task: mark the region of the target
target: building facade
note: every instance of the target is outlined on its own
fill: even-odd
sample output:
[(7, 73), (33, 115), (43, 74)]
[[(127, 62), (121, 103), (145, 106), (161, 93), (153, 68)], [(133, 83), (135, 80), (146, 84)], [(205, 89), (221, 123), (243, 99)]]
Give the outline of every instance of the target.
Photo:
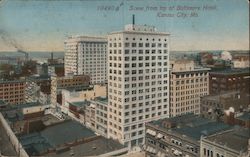
[(78, 36), (74, 37), (69, 37), (65, 42), (65, 58), (64, 56), (65, 64), (65, 75), (71, 74), (78, 75), (82, 75), (82, 74), (91, 76), (90, 77), (90, 82), (93, 84), (100, 84), (105, 83), (107, 82), (106, 73), (106, 62), (107, 42), (106, 38), (100, 37)]
[(21, 104), (25, 102), (25, 89), (26, 85), (25, 80), (17, 80), (13, 81), (0, 81), (0, 100), (2, 100), (9, 104)]
[(81, 90), (89, 87), (90, 80), (89, 76), (83, 75), (68, 75), (70, 76), (65, 76), (61, 77), (53, 76), (51, 78), (51, 102), (54, 106), (55, 105), (58, 103), (62, 103), (61, 93), (62, 89), (72, 89), (76, 91), (79, 90), (79, 91)]
[(124, 31), (110, 33), (108, 36), (108, 103), (109, 112), (108, 135), (112, 138), (117, 139), (122, 143), (130, 147), (137, 146), (144, 142), (144, 124), (149, 121), (167, 117), (169, 112), (169, 37), (169, 33), (157, 32), (154, 26), (139, 26), (131, 24), (133, 25), (126, 25)]
[(172, 68), (170, 74), (170, 116), (172, 117), (188, 113), (192, 113), (199, 114), (200, 112), (200, 97), (204, 96), (209, 94), (209, 72), (208, 74), (209, 69), (207, 68), (195, 67), (194, 62), (190, 60), (177, 60), (172, 64)]
[(228, 91), (237, 91), (250, 92), (249, 89), (250, 83), (249, 85), (250, 79), (250, 75), (249, 68), (245, 69), (231, 69), (227, 70), (210, 72), (209, 77), (209, 86), (210, 94), (218, 94), (222, 92), (222, 93)]
[(108, 137), (108, 101), (107, 97), (98, 97), (91, 101), (90, 101), (93, 106), (95, 106), (95, 131), (105, 137)]

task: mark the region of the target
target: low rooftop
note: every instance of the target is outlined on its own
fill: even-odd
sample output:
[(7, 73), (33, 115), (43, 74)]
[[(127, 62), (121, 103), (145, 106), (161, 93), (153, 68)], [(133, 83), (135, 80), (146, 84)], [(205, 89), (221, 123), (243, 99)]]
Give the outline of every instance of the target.
[(227, 92), (214, 95), (207, 95), (203, 97), (203, 99), (206, 98), (204, 99), (216, 101), (221, 100), (218, 98), (232, 98), (232, 96), (236, 96), (237, 94), (241, 94), (237, 91), (231, 91)]
[(24, 79), (21, 79), (17, 80), (0, 80), (0, 84), (10, 84), (21, 83), (25, 83), (25, 80)]
[(228, 69), (216, 71), (211, 71), (210, 74), (214, 74), (229, 75), (244, 74), (249, 74), (250, 70), (250, 68), (245, 68), (243, 69)]
[[(216, 122), (205, 118), (203, 118), (197, 115), (191, 114), (188, 114), (184, 115), (171, 118), (162, 119), (157, 121), (150, 122), (149, 124), (150, 124), (159, 128), (163, 130), (168, 131), (175, 132), (182, 135), (185, 135), (191, 138), (196, 140), (200, 140), (200, 137), (204, 135), (209, 135), (225, 130), (231, 129), (232, 127), (226, 124), (220, 122)], [(165, 124), (171, 124), (171, 127), (170, 127)]]
[(72, 152), (76, 156), (94, 156), (114, 151), (120, 149), (124, 148), (124, 146), (115, 141), (99, 136), (97, 136), (94, 132), (75, 121), (71, 120), (66, 120), (66, 121), (49, 126), (42, 131), (24, 135), (19, 136), (19, 140), (20, 140), (23, 146), (29, 155), (33, 155), (40, 156), (38, 155), (53, 156), (70, 156)]
[(5, 108), (1, 110), (1, 112), (5, 118), (11, 122), (19, 121), (23, 119), (23, 116), (21, 111), (23, 110), (21, 109), (37, 106), (46, 106), (44, 105), (43, 105), (37, 102), (29, 102), (31, 103), (27, 103), (16, 105), (9, 105)]
[(101, 102), (103, 104), (108, 104), (108, 98), (106, 97), (97, 97), (96, 96), (95, 101)]
[(235, 118), (243, 121), (250, 121), (250, 112), (244, 112), (243, 114)]
[(74, 156), (97, 156), (108, 153), (114, 151), (122, 149), (126, 148), (125, 147), (119, 143), (113, 140), (104, 138), (104, 137), (99, 136), (98, 138), (92, 141), (82, 144), (75, 146), (70, 149), (70, 151), (60, 153), (52, 155), (49, 156), (56, 157), (67, 157), (71, 155), (72, 154), (74, 154)]
[(217, 143), (217, 144), (225, 146), (238, 152), (243, 151), (241, 152), (245, 152), (247, 149), (248, 145), (248, 141), (250, 137), (250, 133), (249, 135), (250, 130), (245, 128), (238, 128), (228, 131), (222, 132), (218, 134), (212, 135), (205, 138), (206, 139), (213, 142)]
[(88, 101), (80, 101), (76, 102), (69, 102), (69, 104), (77, 107), (83, 107), (90, 104), (90, 102)]

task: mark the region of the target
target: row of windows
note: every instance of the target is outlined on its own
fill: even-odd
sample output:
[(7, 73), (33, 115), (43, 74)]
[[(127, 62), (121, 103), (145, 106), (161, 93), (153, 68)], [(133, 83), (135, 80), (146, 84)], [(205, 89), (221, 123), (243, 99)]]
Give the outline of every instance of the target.
[[(156, 111), (156, 108), (159, 110), (163, 109), (162, 108), (162, 106), (156, 106), (158, 107), (145, 108), (146, 109), (134, 110), (129, 112), (125, 112), (125, 116), (129, 116), (132, 115), (133, 116), (137, 114), (141, 114), (146, 112), (155, 111)], [(165, 110), (167, 107), (167, 105), (164, 105)]]
[(208, 81), (208, 79), (206, 78), (201, 78), (199, 79), (195, 79), (194, 81), (194, 79), (183, 81), (185, 80), (180, 81), (176, 81), (176, 85), (183, 84), (184, 84), (187, 83), (185, 84), (192, 83), (196, 82), (196, 83), (200, 81), (202, 82), (203, 81)]
[(9, 87), (16, 86), (24, 86), (24, 83), (20, 83), (22, 84), (0, 84), (0, 87), (8, 87), (11, 86)]
[[(125, 103), (139, 101), (150, 99), (155, 99), (160, 98), (163, 96), (165, 97), (169, 94), (166, 92), (162, 93), (158, 93), (157, 95), (155, 94), (142, 95), (137, 97), (126, 97), (124, 100)], [(122, 98), (116, 96), (110, 95), (109, 94), (109, 99), (112, 100), (122, 102)], [(153, 100), (151, 104), (156, 104), (156, 100)], [(157, 103), (158, 103), (158, 104), (162, 102), (162, 101), (161, 99), (159, 99)], [(165, 102), (167, 102), (167, 99), (165, 99), (163, 100)], [(118, 93), (118, 95), (121, 95), (121, 93)]]
[[(149, 94), (144, 96), (132, 97), (130, 98), (128, 97), (124, 99), (125, 104), (127, 102), (133, 102), (137, 100), (138, 99), (139, 100), (143, 100), (144, 97), (145, 99), (146, 100), (152, 98), (152, 99), (157, 97), (161, 97), (163, 95), (150, 94), (152, 95)], [(163, 96), (167, 96), (168, 94), (169, 93), (165, 92), (164, 91)], [(167, 99), (164, 99), (164, 102), (167, 102)], [(156, 103), (154, 100), (153, 103), (150, 104), (155, 104)], [(159, 103), (162, 101), (159, 99), (158, 103)], [(160, 93), (159, 93), (157, 94), (162, 94)]]
[[(202, 73), (198, 73), (192, 74), (194, 73), (190, 74), (178, 74), (174, 75), (177, 77), (175, 78), (181, 78), (192, 77), (196, 76), (194, 77), (203, 76), (208, 76), (208, 73), (206, 72)], [(172, 76), (174, 76), (173, 74)]]
[[(80, 49), (81, 50), (83, 54), (85, 53), (96, 54), (94, 53), (104, 54), (106, 50), (106, 47), (105, 49), (93, 48), (84, 48)], [(77, 50), (79, 51), (79, 49)]]
[[(145, 63), (138, 63), (138, 67), (145, 67), (143, 66), (148, 67), (151, 65), (151, 67), (158, 66), (163, 66), (161, 65), (167, 66), (167, 62), (161, 63), (163, 62), (156, 62), (158, 63), (155, 62), (151, 63), (151, 64), (147, 62)], [(130, 67), (134, 68), (137, 67), (136, 63), (132, 63), (132, 66)], [(129, 64), (126, 65), (125, 63), (125, 68), (129, 68)]]
[[(182, 91), (177, 92), (179, 91), (173, 92), (172, 91), (170, 95), (173, 96), (184, 96), (185, 94), (191, 96), (191, 98), (195, 97), (199, 97), (200, 96), (199, 89), (194, 90)], [(191, 95), (194, 94), (193, 96)]]
[[(166, 74), (162, 75), (153, 75), (150, 77), (149, 75), (145, 76), (131, 77), (132, 82), (133, 81), (135, 81), (140, 80), (138, 81), (149, 80), (150, 78), (153, 79), (157, 79), (157, 78), (159, 79), (163, 78), (167, 78), (168, 75)], [(122, 77), (110, 76), (109, 77), (109, 81), (114, 80), (114, 81), (119, 80), (117, 81), (122, 81)], [(127, 83), (130, 79), (129, 77), (125, 77), (124, 81), (125, 80)], [(159, 82), (160, 85), (162, 82)], [(162, 80), (158, 80), (160, 81)], [(155, 84), (154, 82), (153, 84)]]
[(6, 91), (4, 92), (9, 91), (20, 91), (21, 92), (25, 89), (22, 87), (18, 88), (0, 88), (0, 91)]
[(86, 44), (81, 44), (81, 47), (106, 47), (108, 45), (106, 44), (100, 44), (88, 43), (90, 44), (84, 43)]
[[(132, 43), (126, 42), (124, 45), (124, 47), (128, 48), (129, 47), (142, 47), (140, 48), (144, 47), (148, 47), (155, 48), (157, 46), (158, 48), (165, 47), (165, 49), (168, 45), (167, 43), (161, 44), (163, 43), (157, 43), (159, 44), (153, 43), (138, 43), (134, 42)], [(122, 43), (109, 43), (109, 47), (111, 48), (112, 47), (116, 47), (114, 48), (118, 47), (122, 47)]]
[[(145, 71), (143, 70), (130, 70), (132, 71), (127, 70), (123, 73), (126, 75), (129, 75), (130, 73), (133, 74), (143, 74), (143, 72), (148, 73), (156, 73), (156, 71), (157, 70), (157, 72), (167, 72), (168, 70), (168, 68), (165, 68), (161, 69), (163, 68), (158, 68), (158, 69), (145, 69)], [(110, 76), (113, 72), (113, 74), (117, 74), (121, 75), (122, 73), (122, 71), (120, 70), (114, 70), (110, 69), (109, 72)], [(147, 63), (146, 64), (147, 66)]]
[[(154, 104), (152, 105), (156, 104), (156, 100), (152, 100), (154, 101), (146, 101), (145, 103), (141, 102), (136, 103), (135, 101), (132, 105), (130, 104), (125, 105), (125, 110), (133, 109), (138, 108), (143, 108), (145, 106), (149, 106), (151, 103), (151, 105)], [(109, 102), (110, 106), (112, 106), (116, 108), (119, 107), (120, 110), (122, 108), (121, 105), (117, 106), (117, 104), (115, 102), (111, 101)], [(167, 101), (166, 97), (164, 100), (163, 98), (163, 102), (166, 103)], [(162, 101), (160, 98), (158, 101), (158, 104), (162, 102)], [(166, 108), (168, 107), (164, 105), (164, 108)], [(111, 110), (112, 112), (112, 109)], [(120, 116), (120, 113), (119, 114)]]
[[(168, 51), (166, 49), (162, 51), (163, 50), (156, 50), (158, 51), (154, 50), (148, 50), (150, 49), (144, 50), (140, 49), (140, 50), (135, 49), (129, 50), (130, 49), (125, 49), (124, 52), (125, 55), (132, 53), (130, 54), (138, 54), (136, 55), (145, 54), (156, 54), (157, 51), (158, 54), (162, 54), (163, 51), (165, 55), (166, 54), (167, 54)], [(110, 49), (109, 54), (117, 54), (117, 51), (118, 51), (118, 54), (121, 54), (122, 52), (122, 50), (115, 50), (111, 50)]]
[[(128, 126), (124, 128), (124, 131), (134, 130), (138, 128), (142, 128), (143, 127), (143, 123), (141, 123), (137, 125)], [(142, 129), (142, 131), (143, 131), (143, 130)]]
[[(209, 149), (204, 148), (203, 150), (204, 156), (209, 157), (213, 157), (213, 151), (207, 150)], [(220, 155), (219, 153), (216, 153), (216, 157), (224, 157), (224, 155)]]
[[(193, 85), (189, 86), (179, 86), (174, 89), (179, 90), (191, 89), (199, 87), (201, 87), (203, 86), (195, 85), (196, 86)], [(206, 89), (207, 87), (208, 89), (207, 84), (203, 85), (205, 86), (204, 90), (207, 91)], [(197, 88), (195, 92), (198, 92), (198, 90)], [(171, 89), (172, 90), (173, 90), (172, 86)], [(192, 93), (193, 93), (193, 92), (192, 91)]]
[[(85, 60), (84, 61), (90, 60), (91, 62), (91, 60), (96, 61), (97, 60), (102, 62), (96, 62), (99, 63), (106, 63), (102, 60), (106, 60), (102, 57), (98, 58), (99, 57), (95, 58), (94, 56), (89, 57), (91, 58), (84, 58)], [(88, 57), (87, 55), (86, 57)], [(83, 55), (83, 57), (84, 57), (84, 56)]]
[(143, 117), (145, 118), (144, 119), (152, 118), (158, 116), (156, 115), (161, 116), (163, 113), (164, 115), (167, 114), (167, 111), (163, 111), (165, 112), (161, 112), (149, 114), (145, 115), (145, 116), (134, 117), (126, 119), (125, 120), (124, 122), (125, 124), (130, 122), (134, 122), (138, 120), (143, 120)]
[[(115, 40), (113, 41), (120, 40), (122, 39), (120, 38), (116, 39), (118, 38), (112, 38), (114, 39), (110, 38), (109, 41)], [(162, 40), (167, 41), (166, 37), (165, 39), (158, 38), (158, 39), (158, 41), (164, 41)], [(137, 38), (136, 38), (134, 37), (130, 39), (134, 40), (134, 41), (137, 40)], [(131, 40), (129, 39), (131, 38), (126, 37), (125, 40)], [(139, 39), (138, 40), (142, 41), (144, 39), (142, 38), (138, 38)], [(152, 37), (152, 41), (153, 41), (157, 40), (157, 39), (153, 38)], [(146, 41), (150, 40), (148, 39), (150, 38), (146, 38)]]

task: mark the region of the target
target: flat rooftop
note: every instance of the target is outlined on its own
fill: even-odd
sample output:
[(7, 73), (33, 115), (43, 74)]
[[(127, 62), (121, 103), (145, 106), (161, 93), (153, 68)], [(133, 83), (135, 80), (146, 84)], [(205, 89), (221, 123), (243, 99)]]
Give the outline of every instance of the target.
[(217, 74), (228, 75), (243, 74), (249, 74), (250, 72), (250, 68), (245, 68), (243, 69), (228, 69), (216, 71), (211, 71), (210, 74)]
[(207, 95), (202, 98), (204, 98), (208, 100), (210, 100), (217, 101), (221, 99), (219, 98), (232, 98), (232, 96), (236, 96), (237, 94), (241, 94), (237, 91), (230, 91), (228, 92), (222, 93), (214, 95)]
[(10, 84), (21, 83), (25, 83), (25, 80), (21, 80), (23, 79), (19, 80), (21, 79), (17, 80), (0, 80), (0, 84)]
[(193, 74), (203, 72), (201, 73), (206, 72), (207, 72), (211, 70), (210, 68), (199, 67), (195, 67), (195, 68), (191, 70), (179, 71), (173, 71), (170, 73), (177, 74)]
[[(44, 153), (45, 156), (71, 156), (70, 154), (73, 152), (75, 156), (94, 156), (99, 155), (110, 152), (120, 149), (125, 148), (124, 146), (113, 140), (104, 138), (105, 137), (98, 136), (92, 131), (79, 123), (75, 121), (71, 120), (66, 120), (64, 122), (49, 126), (40, 132), (36, 132), (29, 134), (19, 136), (19, 140), (20, 140), (23, 146), (29, 155), (35, 155), (37, 156)], [(55, 150), (53, 151), (49, 153), (49, 150)]]
[(50, 156), (57, 157), (66, 157), (71, 156), (71, 153), (74, 153), (74, 156), (96, 156), (100, 155), (114, 151), (125, 148), (124, 146), (117, 142), (113, 140), (107, 139), (101, 136), (95, 140), (79, 145), (75, 146), (70, 149), (70, 151), (60, 153), (51, 155), (47, 155)]
[(221, 133), (206, 137), (207, 140), (214, 142), (220, 145), (222, 145), (239, 152), (242, 151), (246, 151), (248, 146), (248, 141), (250, 137), (250, 133), (249, 135), (250, 130), (245, 128), (236, 128), (238, 129), (229, 130), (231, 131), (226, 131)]
[(16, 105), (9, 105), (5, 108), (1, 110), (1, 112), (5, 118), (6, 119), (11, 122), (14, 122), (23, 120), (23, 115), (21, 111), (22, 111), (22, 109), (31, 107), (40, 106), (47, 106), (36, 102), (30, 102), (32, 103), (27, 103)]
[(250, 112), (245, 112), (240, 116), (239, 116), (235, 118), (243, 121), (250, 121)]
[(70, 104), (77, 107), (82, 107), (90, 104), (90, 102), (88, 101), (78, 101), (76, 102), (69, 102), (69, 104)]
[(85, 127), (79, 123), (76, 122), (71, 120), (66, 120), (66, 121), (52, 125), (47, 127), (43, 130), (39, 132), (35, 132), (30, 134), (22, 135), (18, 137), (23, 146), (29, 155), (37, 155), (42, 152), (46, 152), (49, 149), (54, 149), (62, 145), (69, 143), (71, 143), (80, 139), (96, 136), (95, 133)]
[[(208, 135), (214, 134), (214, 133), (230, 129), (233, 127), (226, 124), (220, 122), (216, 122), (205, 118), (203, 118), (197, 115), (191, 114), (187, 114), (185, 115), (179, 116), (171, 118), (163, 119), (156, 121), (150, 122), (149, 124), (156, 126), (162, 129), (163, 130), (168, 131), (175, 132), (182, 135), (185, 135), (191, 138), (196, 140), (200, 140), (200, 137), (203, 135), (207, 136)], [(167, 128), (165, 125), (165, 122), (167, 122), (175, 125), (171, 128)]]
[(95, 101), (101, 102), (103, 104), (108, 104), (108, 98), (106, 97), (97, 97), (96, 96)]
[(217, 122), (210, 122), (208, 123), (196, 126), (185, 126), (180, 128), (176, 128), (172, 130), (178, 132), (180, 134), (185, 135), (192, 138), (196, 140), (200, 140), (200, 138), (202, 135), (205, 136), (209, 135), (222, 131), (227, 130), (232, 128), (232, 127), (226, 124)]
[(95, 136), (95, 133), (85, 127), (79, 123), (71, 120), (69, 120), (62, 123), (47, 127), (46, 129), (40, 132), (42, 136), (46, 138), (52, 146), (57, 146), (66, 143), (72, 142), (79, 139), (86, 138), (93, 136)]

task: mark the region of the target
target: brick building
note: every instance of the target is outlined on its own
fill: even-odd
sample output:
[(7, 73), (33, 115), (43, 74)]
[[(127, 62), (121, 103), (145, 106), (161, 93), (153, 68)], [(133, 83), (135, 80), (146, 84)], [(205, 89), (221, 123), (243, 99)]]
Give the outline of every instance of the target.
[(204, 117), (216, 120), (222, 120), (229, 121), (228, 118), (232, 116), (230, 116), (226, 117), (226, 114), (230, 115), (230, 113), (234, 113), (235, 115), (244, 111), (248, 111), (250, 108), (250, 104), (249, 102), (250, 98), (248, 94), (235, 91), (230, 91), (232, 92), (228, 92), (215, 95), (211, 95), (205, 96), (201, 98), (201, 113)]
[(0, 81), (0, 100), (2, 100), (9, 104), (20, 104), (25, 102), (25, 89), (26, 83), (25, 85), (25, 80), (16, 80), (14, 81)]
[(210, 72), (209, 85), (210, 94), (216, 94), (227, 91), (232, 91), (232, 90), (236, 91), (240, 91), (247, 92), (249, 93), (250, 89), (249, 90), (250, 83), (249, 85), (250, 79), (250, 75), (249, 68), (245, 69), (229, 69), (221, 71), (214, 71)]

